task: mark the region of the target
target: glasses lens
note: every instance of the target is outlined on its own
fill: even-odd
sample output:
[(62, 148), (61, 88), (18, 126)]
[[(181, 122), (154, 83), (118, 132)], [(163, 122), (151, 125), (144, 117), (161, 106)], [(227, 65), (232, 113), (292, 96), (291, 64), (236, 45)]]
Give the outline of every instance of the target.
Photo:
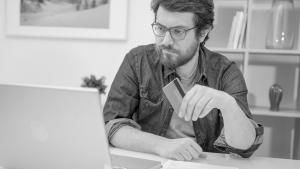
[(165, 28), (161, 25), (157, 24), (153, 24), (152, 27), (154, 34), (158, 36), (165, 36), (165, 34), (167, 30), (166, 28)]
[(174, 39), (179, 40), (186, 38), (185, 37), (185, 35), (186, 31), (182, 28), (172, 28), (170, 31), (171, 34)]

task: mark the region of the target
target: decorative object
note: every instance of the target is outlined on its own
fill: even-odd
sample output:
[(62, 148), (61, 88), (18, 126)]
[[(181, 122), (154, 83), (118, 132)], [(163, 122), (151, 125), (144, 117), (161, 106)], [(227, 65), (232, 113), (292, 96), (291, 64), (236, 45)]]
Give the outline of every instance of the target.
[(269, 92), (270, 106), (270, 110), (275, 111), (279, 111), (279, 109), (280, 103), (282, 99), (283, 91), (282, 87), (278, 84), (274, 84), (270, 87)]
[(58, 1), (56, 0), (6, 0), (6, 32), (8, 36), (18, 36), (41, 37), (68, 38), (77, 39), (98, 39), (121, 40), (126, 40), (127, 14), (127, 0), (63, 0)]
[(266, 48), (269, 49), (292, 49), (294, 44), (294, 40), (296, 33), (296, 27), (295, 29), (296, 24), (294, 24), (296, 15), (295, 17), (294, 5), (293, 0), (273, 0), (271, 14), (271, 16), (269, 20), (270, 22), (268, 25), (266, 41)]
[(81, 86), (81, 87), (85, 87), (96, 88), (98, 89), (100, 95), (103, 94), (105, 94), (105, 89), (108, 87), (104, 84), (105, 78), (103, 75), (101, 78), (97, 79), (95, 75), (90, 75), (89, 77), (85, 77), (83, 78), (83, 82)]

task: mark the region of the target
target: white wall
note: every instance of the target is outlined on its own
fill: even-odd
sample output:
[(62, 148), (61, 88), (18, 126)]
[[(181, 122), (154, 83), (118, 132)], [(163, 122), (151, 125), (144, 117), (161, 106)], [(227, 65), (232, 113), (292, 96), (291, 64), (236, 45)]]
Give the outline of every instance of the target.
[(7, 37), (5, 34), (5, 0), (0, 0), (0, 81), (3, 82), (39, 84), (45, 85), (76, 86), (80, 86), (83, 76), (94, 74), (99, 77), (106, 76), (106, 84), (110, 85), (126, 53), (132, 48), (142, 44), (152, 43), (154, 40), (150, 24), (153, 22), (153, 14), (150, 8), (150, 0), (128, 0), (128, 12), (127, 41), (88, 40), (49, 38), (12, 37)]
[[(128, 28), (127, 41), (88, 40), (82, 40), (42, 38), (8, 37), (5, 34), (5, 0), (0, 0), (0, 82), (27, 83), (50, 85), (70, 86), (74, 87), (80, 85), (82, 81), (82, 77), (90, 74), (94, 74), (98, 76), (105, 76), (107, 85), (111, 84), (116, 72), (126, 53), (132, 48), (141, 44), (153, 43), (154, 39), (150, 25), (153, 20), (153, 15), (150, 9), (150, 0), (129, 0), (128, 11)], [(270, 144), (279, 138), (271, 132), (279, 129), (275, 127), (268, 128), (267, 126), (273, 126), (274, 121), (268, 123), (269, 119), (262, 119), (258, 118), (257, 120), (266, 122), (266, 134), (264, 145), (256, 154), (266, 156), (271, 156), (284, 158), (288, 158), (289, 152), (285, 152), (284, 155), (275, 153), (282, 151), (278, 149), (282, 144), (286, 144), (284, 150), (289, 150), (289, 143), (288, 138), (283, 139), (279, 139), (278, 144)], [(278, 124), (279, 119), (274, 123)], [(290, 120), (284, 123), (289, 124)], [(280, 137), (280, 132), (276, 134)]]

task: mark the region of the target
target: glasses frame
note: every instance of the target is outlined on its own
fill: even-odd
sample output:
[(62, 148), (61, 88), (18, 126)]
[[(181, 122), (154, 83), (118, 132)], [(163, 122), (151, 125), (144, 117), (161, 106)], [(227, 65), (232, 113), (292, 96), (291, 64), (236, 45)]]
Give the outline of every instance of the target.
[[(155, 22), (151, 24), (152, 30), (155, 36), (160, 37), (165, 37), (165, 36), (167, 32), (169, 32), (172, 39), (175, 40), (181, 40), (185, 39), (187, 32), (193, 29), (198, 28), (197, 26), (191, 27), (193, 28), (183, 29), (185, 28), (171, 27), (169, 28), (157, 22)], [(184, 30), (184, 34), (183, 38), (174, 38), (171, 30), (174, 29), (175, 29), (175, 28)], [(161, 26), (166, 29), (166, 32), (165, 31), (164, 35), (159, 35), (155, 33), (154, 26), (158, 26), (157, 25)]]

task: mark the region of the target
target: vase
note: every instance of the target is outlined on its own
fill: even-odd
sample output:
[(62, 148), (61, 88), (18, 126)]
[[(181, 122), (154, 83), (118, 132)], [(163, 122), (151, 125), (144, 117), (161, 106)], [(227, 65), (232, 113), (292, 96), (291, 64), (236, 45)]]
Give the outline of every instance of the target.
[(269, 17), (269, 22), (267, 31), (266, 44), (266, 48), (269, 49), (292, 49), (294, 44), (295, 33), (296, 29), (295, 27), (296, 25), (292, 22), (295, 22), (294, 17), (295, 17), (295, 13), (293, 0), (273, 0), (270, 18)]
[(282, 99), (283, 94), (283, 90), (281, 86), (277, 84), (274, 84), (270, 87), (269, 92), (270, 106), (270, 110), (274, 111), (278, 111), (280, 110), (279, 106), (280, 108), (280, 103)]

